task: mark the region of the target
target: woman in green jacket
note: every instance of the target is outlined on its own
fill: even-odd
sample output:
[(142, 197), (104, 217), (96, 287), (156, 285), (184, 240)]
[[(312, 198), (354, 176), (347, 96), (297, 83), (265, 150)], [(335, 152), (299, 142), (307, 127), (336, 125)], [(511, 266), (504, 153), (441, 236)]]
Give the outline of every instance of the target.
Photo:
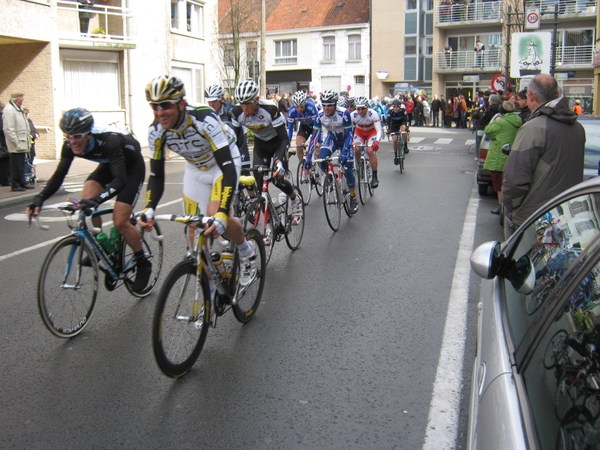
[(490, 145), (483, 169), (491, 171), (493, 188), (497, 193), (499, 206), (490, 212), (493, 214), (500, 214), (502, 198), (501, 196), (503, 168), (508, 158), (501, 150), (504, 145), (513, 143), (518, 131), (522, 124), (519, 114), (515, 113), (514, 105), (508, 101), (504, 101), (501, 106), (500, 113), (495, 116), (485, 129), (485, 133), (490, 140)]

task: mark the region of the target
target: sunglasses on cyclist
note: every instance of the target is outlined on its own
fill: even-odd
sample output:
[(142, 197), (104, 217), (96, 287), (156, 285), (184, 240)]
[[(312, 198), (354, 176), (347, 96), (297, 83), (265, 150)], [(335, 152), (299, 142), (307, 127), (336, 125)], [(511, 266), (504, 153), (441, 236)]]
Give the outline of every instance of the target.
[(150, 104), (150, 105), (154, 111), (156, 111), (160, 109), (166, 111), (173, 109), (175, 106), (179, 101), (163, 101), (165, 102), (151, 103)]
[(89, 132), (85, 133), (73, 135), (71, 135), (65, 134), (64, 136), (66, 140), (72, 142), (76, 143), (79, 142), (84, 139), (87, 134), (89, 134)]
[(358, 107), (355, 109), (360, 110), (367, 110), (367, 108), (365, 107)]
[(242, 102), (241, 101), (240, 106), (244, 107), (245, 106), (249, 106), (255, 103), (254, 101), (249, 101), (251, 102)]
[(323, 103), (322, 106), (325, 107), (329, 107), (334, 106), (337, 104), (333, 103)]

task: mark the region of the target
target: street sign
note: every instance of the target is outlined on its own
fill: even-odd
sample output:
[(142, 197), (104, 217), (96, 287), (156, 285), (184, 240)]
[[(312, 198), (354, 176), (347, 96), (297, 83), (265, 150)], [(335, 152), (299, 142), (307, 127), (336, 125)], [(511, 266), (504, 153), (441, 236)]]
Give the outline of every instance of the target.
[(526, 9), (525, 18), (525, 29), (540, 29), (540, 12), (539, 8), (530, 7)]
[[(497, 74), (492, 78), (491, 83), (491, 88), (496, 94), (499, 90), (506, 91), (506, 85), (505, 78), (504, 74)], [(509, 88), (512, 84), (509, 79)]]

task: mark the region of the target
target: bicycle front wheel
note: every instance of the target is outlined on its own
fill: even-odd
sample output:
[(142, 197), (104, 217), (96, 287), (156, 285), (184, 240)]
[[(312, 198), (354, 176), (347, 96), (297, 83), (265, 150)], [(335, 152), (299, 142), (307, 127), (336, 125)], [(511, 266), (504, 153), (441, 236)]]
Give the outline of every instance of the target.
[(297, 168), (297, 173), (298, 189), (301, 195), (304, 205), (307, 205), (309, 202), (311, 197), (312, 185), (309, 170), (304, 168), (304, 162), (300, 161)]
[(244, 223), (247, 228), (256, 228), (263, 237), (266, 259), (267, 264), (270, 259), (276, 239), (274, 218), (272, 215), (268, 205), (263, 197), (259, 197), (250, 204)]
[(286, 221), (285, 228), (285, 239), (288, 246), (291, 250), (296, 250), (300, 245), (303, 235), (305, 220), (305, 207), (303, 202), (300, 206), (301, 210), (299, 214), (293, 215), (292, 213), (293, 209), (292, 202), (288, 197), (285, 207), (285, 217)]
[(181, 262), (172, 269), (165, 281), (158, 298), (153, 319), (152, 338), (155, 357), (160, 369), (168, 376), (178, 378), (186, 374), (195, 363), (199, 356), (205, 342), (210, 322), (210, 292), (208, 279), (203, 270), (199, 272), (193, 260), (189, 259)]
[(330, 227), (333, 231), (337, 231), (339, 228), (341, 220), (341, 200), (339, 197), (339, 190), (335, 181), (331, 175), (326, 173), (323, 188), (323, 200), (326, 218)]
[[(38, 305), (41, 316), (48, 329), (55, 335), (62, 338), (69, 338), (78, 334), (86, 327), (90, 320), (96, 303), (98, 284), (98, 263), (93, 250), (88, 242), (77, 236), (68, 236), (57, 243), (52, 247), (43, 263), (38, 282)], [(89, 262), (82, 265), (84, 259)]]
[(319, 168), (314, 165), (313, 165), (310, 172), (312, 183), (318, 196), (321, 197), (323, 192), (323, 176), (321, 173)]
[(246, 237), (248, 241), (253, 248), (255, 253), (255, 258), (250, 267), (240, 267), (240, 271), (248, 271), (251, 273), (245, 274), (244, 278), (248, 277), (248, 281), (244, 284), (240, 283), (232, 307), (233, 312), (237, 320), (243, 323), (249, 322), (253, 317), (260, 304), (265, 281), (266, 267), (267, 263), (265, 253), (265, 249), (262, 236), (258, 230), (254, 229), (249, 229), (246, 233)]
[(365, 161), (365, 171), (367, 184), (367, 188), (370, 195), (371, 196), (373, 196), (375, 190), (371, 187), (371, 183), (373, 176), (372, 168), (369, 161)]
[(357, 181), (359, 189), (358, 188), (360, 201), (363, 206), (366, 202), (368, 190), (368, 185), (366, 169), (366, 165), (364, 159), (361, 158), (358, 162), (358, 176)]
[(140, 298), (148, 296), (154, 289), (161, 272), (163, 257), (163, 243), (158, 236), (161, 236), (160, 228), (156, 222), (152, 231), (147, 232), (141, 227), (137, 226), (141, 236), (142, 246), (147, 258), (152, 264), (152, 272), (147, 286), (141, 292), (137, 292), (132, 289), (135, 278), (136, 271), (133, 250), (125, 243), (124, 239), (121, 239), (121, 262), (123, 270), (126, 289), (134, 296)]
[(401, 174), (404, 172), (405, 152), (404, 145), (400, 145), (400, 148), (398, 152), (398, 164), (399, 170)]

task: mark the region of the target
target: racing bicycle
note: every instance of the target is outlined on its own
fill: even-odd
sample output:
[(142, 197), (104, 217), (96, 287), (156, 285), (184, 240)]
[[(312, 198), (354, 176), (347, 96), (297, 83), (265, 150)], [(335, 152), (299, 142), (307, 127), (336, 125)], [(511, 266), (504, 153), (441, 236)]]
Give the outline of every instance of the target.
[[(315, 189), (315, 191), (319, 197), (322, 195), (322, 186), (321, 173), (319, 169), (316, 165), (312, 164), (308, 170), (304, 166), (304, 160), (298, 162), (297, 173), (297, 184), (304, 203), (306, 205), (310, 202), (312, 190)], [(296, 147), (308, 148), (307, 142)]]
[(374, 190), (371, 185), (373, 174), (368, 155), (365, 150), (368, 144), (364, 143), (357, 146), (361, 149), (360, 159), (355, 157), (354, 162), (355, 171), (358, 176), (357, 180), (359, 197), (361, 204), (365, 205), (367, 198), (367, 194), (373, 197)]
[(403, 138), (407, 131), (402, 131), (398, 132), (393, 132), (389, 134), (392, 136), (402, 136), (402, 139), (398, 139), (396, 142), (397, 150), (394, 156), (397, 160), (397, 164), (399, 168), (401, 175), (404, 171), (405, 165), (405, 156), (406, 152), (407, 142), (405, 142)]

